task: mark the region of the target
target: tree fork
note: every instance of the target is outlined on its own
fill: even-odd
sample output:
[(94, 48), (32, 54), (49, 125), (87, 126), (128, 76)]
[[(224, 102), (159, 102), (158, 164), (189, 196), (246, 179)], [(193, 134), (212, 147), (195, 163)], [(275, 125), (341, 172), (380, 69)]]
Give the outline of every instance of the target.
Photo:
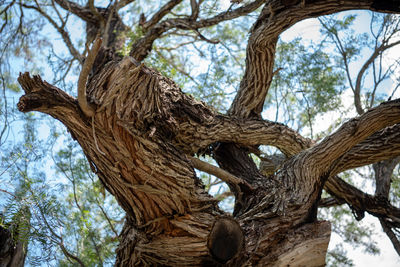
[[(158, 262), (167, 265), (202, 265), (211, 260), (224, 261), (233, 266), (238, 266), (250, 258), (246, 256), (237, 259), (236, 255), (249, 255), (252, 250), (264, 249), (269, 243), (256, 247), (248, 239), (242, 249), (243, 236), (239, 233), (249, 234), (255, 226), (266, 240), (286, 240), (286, 236), (278, 233), (284, 233), (294, 224), (290, 222), (295, 217), (300, 222), (307, 214), (307, 208), (297, 209), (288, 208), (286, 215), (287, 223), (282, 225), (273, 223), (266, 226), (256, 221), (269, 209), (270, 203), (256, 205), (253, 222), (239, 220), (229, 217), (218, 219), (225, 214), (217, 208), (215, 201), (204, 190), (195, 175), (190, 158), (170, 144), (179, 129), (178, 125), (190, 122), (193, 126), (212, 121), (215, 115), (204, 104), (184, 95), (176, 85), (156, 72), (126, 57), (123, 61), (106, 67), (89, 82), (88, 89), (91, 98), (96, 100), (98, 108), (94, 117), (94, 125), (83, 119), (77, 100), (55, 87), (43, 81), (37, 76), (31, 77), (27, 74), (20, 75), (19, 81), (26, 93), (20, 100), (18, 106), (20, 110), (25, 112), (35, 110), (49, 114), (64, 123), (82, 147), (99, 177), (125, 210), (128, 218), (127, 235), (122, 235), (119, 255), (133, 264)], [(279, 193), (273, 198), (263, 198), (262, 189), (250, 193), (258, 195), (253, 201), (261, 200), (278, 201)], [(233, 244), (225, 250), (221, 249), (222, 240), (227, 240)], [(94, 127), (98, 142), (98, 147), (93, 139), (92, 127)], [(131, 246), (125, 242), (124, 238), (137, 240)], [(277, 220), (282, 217), (278, 214), (268, 213)], [(301, 239), (299, 235), (297, 244), (301, 247)], [(277, 227), (271, 233), (271, 227)], [(147, 98), (142, 98), (144, 91)], [(99, 149), (105, 154), (99, 153)]]

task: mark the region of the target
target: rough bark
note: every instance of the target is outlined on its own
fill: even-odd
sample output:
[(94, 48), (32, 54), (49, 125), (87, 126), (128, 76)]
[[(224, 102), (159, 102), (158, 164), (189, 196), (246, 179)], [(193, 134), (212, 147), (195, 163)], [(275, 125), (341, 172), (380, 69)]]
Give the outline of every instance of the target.
[[(163, 19), (166, 13), (162, 10), (147, 22), (142, 20), (146, 35), (134, 44), (130, 56), (119, 60), (112, 50), (101, 49), (86, 85), (87, 99), (95, 112), (89, 120), (78, 105), (78, 101), (58, 88), (29, 73), (21, 74), (18, 80), (25, 92), (17, 105), (21, 112), (37, 111), (48, 114), (62, 122), (81, 146), (92, 168), (108, 191), (113, 194), (127, 215), (117, 254), (116, 266), (155, 265), (180, 266), (202, 266), (224, 264), (228, 266), (323, 266), (330, 235), (330, 223), (316, 221), (318, 203), (324, 185), (336, 197), (361, 210), (365, 210), (395, 222), (399, 221), (398, 209), (362, 194), (336, 177), (341, 171), (387, 159), (400, 154), (397, 128), (400, 122), (400, 101), (389, 101), (344, 124), (337, 131), (318, 143), (305, 139), (285, 125), (262, 120), (260, 114), (273, 74), (273, 64), (276, 42), (280, 33), (298, 21), (307, 18), (355, 8), (385, 11), (400, 12), (397, 1), (286, 1), (268, 0), (252, 29), (247, 50), (246, 69), (239, 91), (227, 115), (219, 114), (203, 103), (183, 93), (174, 82), (140, 63), (148, 54), (154, 41), (165, 32), (173, 28), (191, 30), (209, 26), (249, 13), (265, 2), (255, 1), (207, 19), (198, 19), (197, 7), (193, 4), (190, 18)], [(223, 170), (210, 170), (225, 177), (236, 198), (234, 215), (227, 214), (219, 209), (216, 200), (206, 193), (202, 184), (196, 176), (195, 168), (206, 168), (193, 156), (204, 153), (213, 155)], [(285, 154), (284, 162), (268, 176), (263, 175), (249, 156), (249, 152), (256, 150), (258, 145), (274, 145)], [(58, 0), (59, 5), (81, 17), (104, 35), (108, 32), (103, 21), (119, 8), (101, 10), (94, 7), (83, 7), (68, 1)], [(163, 7), (169, 11), (180, 1), (170, 1)], [(377, 156), (368, 156), (368, 150)]]
[(4, 228), (0, 226), (0, 267), (20, 267), (24, 266), (25, 259), (26, 253), (26, 249), (22, 242), (15, 242), (9, 230)]
[[(376, 196), (383, 201), (389, 202), (389, 197), (390, 185), (393, 171), (396, 166), (400, 161), (400, 156), (395, 158), (375, 163), (373, 167), (375, 173), (376, 187)], [(400, 228), (400, 221), (393, 220), (382, 216), (379, 220), (384, 232), (385, 232), (392, 243), (394, 248), (400, 257), (400, 237), (396, 228)]]
[[(19, 81), (26, 93), (20, 100), (18, 107), (23, 112), (35, 110), (46, 113), (63, 122), (82, 147), (94, 171), (100, 178), (104, 185), (116, 198), (129, 216), (121, 237), (117, 265), (133, 264), (201, 265), (230, 260), (223, 256), (216, 256), (208, 246), (214, 227), (225, 220), (236, 220), (246, 239), (244, 246), (236, 246), (226, 255), (237, 256), (228, 262), (232, 265), (248, 265), (270, 263), (279, 264), (293, 258), (294, 251), (301, 251), (306, 247), (319, 250), (320, 255), (324, 255), (329, 238), (327, 231), (328, 224), (315, 222), (316, 203), (319, 198), (329, 167), (327, 156), (330, 150), (339, 152), (328, 157), (332, 164), (353, 145), (386, 126), (400, 121), (400, 103), (393, 101), (375, 108), (354, 121), (350, 121), (324, 141), (290, 158), (277, 173), (252, 188), (240, 187), (242, 199), (235, 219), (219, 210), (214, 199), (206, 194), (192, 167), (191, 156), (197, 151), (201, 151), (218, 141), (235, 141), (239, 144), (251, 146), (257, 144), (254, 133), (270, 133), (278, 137), (282, 130), (290, 131), (282, 125), (254, 120), (254, 129), (240, 131), (240, 120), (217, 114), (202, 103), (182, 93), (172, 81), (128, 57), (122, 61), (108, 64), (88, 85), (88, 94), (97, 108), (93, 121), (86, 119), (76, 100), (59, 89), (43, 81), (37, 76), (21, 75)], [(203, 140), (208, 138), (206, 134), (199, 136), (197, 144), (183, 137), (193, 132), (201, 132), (204, 126), (211, 137), (208, 143)], [(295, 143), (302, 138), (293, 132), (295, 139), (277, 138), (278, 143)], [(222, 128), (241, 133), (230, 140), (232, 135), (218, 130)], [(344, 145), (337, 142), (340, 136), (345, 136), (350, 144)], [(388, 109), (390, 113), (384, 121), (377, 115), (385, 113)], [(237, 240), (241, 240), (241, 233), (236, 232)], [(313, 161), (319, 161), (322, 165), (316, 165)], [(227, 232), (231, 228), (222, 228)], [(314, 258), (312, 262), (321, 262)], [(368, 123), (369, 129), (363, 128)]]
[(13, 237), (10, 231), (0, 226), (0, 267), (20, 267), (24, 266), (25, 259), (27, 251), (27, 249), (23, 242), (16, 242)]
[(29, 222), (30, 214), (29, 209), (23, 207), (20, 211), (22, 217), (15, 216), (11, 222), (6, 224), (6, 227), (0, 226), (0, 267), (23, 267), (26, 259), (28, 248), (28, 237), (27, 232), (29, 232)]
[[(142, 65), (137, 64), (129, 58), (125, 58), (122, 62), (111, 64), (103, 70), (97, 78), (93, 78), (88, 87), (88, 91), (97, 107), (93, 123), (85, 117), (79, 108), (76, 100), (57, 88), (41, 80), (38, 76), (32, 77), (26, 74), (20, 76), (19, 81), (26, 93), (20, 100), (18, 106), (20, 110), (25, 112), (35, 110), (44, 112), (62, 121), (83, 148), (93, 169), (107, 188), (116, 198), (127, 214), (128, 218), (118, 252), (119, 265), (136, 264), (201, 265), (221, 260), (207, 245), (218, 222), (230, 220), (237, 221), (245, 236), (255, 236), (246, 240), (247, 244), (235, 247), (228, 255), (242, 255), (231, 260), (231, 265), (252, 264), (264, 258), (253, 253), (259, 250), (263, 251), (273, 239), (282, 243), (279, 255), (269, 255), (268, 261), (277, 261), (287, 253), (291, 253), (293, 247), (301, 247), (304, 240), (308, 240), (309, 244), (323, 240), (327, 244), (326, 232), (318, 237), (304, 230), (291, 230), (290, 241), (282, 233), (302, 225), (309, 220), (309, 208), (319, 193), (312, 188), (300, 194), (289, 191), (290, 184), (283, 184), (276, 179), (272, 179), (250, 195), (248, 209), (238, 218), (234, 219), (218, 209), (216, 201), (206, 194), (201, 184), (196, 177), (188, 153), (173, 144), (176, 142), (183, 143), (178, 139), (179, 125), (189, 121), (193, 125), (212, 120), (216, 115), (202, 103), (182, 94), (173, 82)], [(265, 244), (260, 246), (254, 243), (260, 232), (265, 239)], [(318, 229), (327, 227), (326, 223), (318, 223), (310, 227), (320, 234)], [(271, 218), (271, 225), (263, 222), (262, 217)], [(241, 239), (241, 233), (237, 233), (236, 241)], [(300, 206), (306, 196), (310, 199)], [(292, 169), (285, 172), (294, 175)], [(224, 235), (219, 234), (217, 239)]]

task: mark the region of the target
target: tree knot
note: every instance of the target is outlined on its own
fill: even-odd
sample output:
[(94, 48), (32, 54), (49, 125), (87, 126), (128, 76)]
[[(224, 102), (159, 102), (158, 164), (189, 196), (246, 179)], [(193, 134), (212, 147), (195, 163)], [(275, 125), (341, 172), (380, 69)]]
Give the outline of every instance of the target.
[(232, 218), (228, 217), (224, 217), (216, 220), (210, 232), (207, 243), (208, 248), (213, 258), (217, 261), (221, 263), (225, 263), (239, 254), (239, 252), (243, 250), (244, 244), (244, 235), (242, 230), (238, 222)]

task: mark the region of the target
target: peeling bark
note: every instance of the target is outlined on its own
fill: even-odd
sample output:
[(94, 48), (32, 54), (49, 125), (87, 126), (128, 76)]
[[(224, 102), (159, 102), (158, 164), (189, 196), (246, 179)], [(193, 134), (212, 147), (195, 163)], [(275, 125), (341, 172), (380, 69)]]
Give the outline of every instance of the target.
[[(29, 73), (21, 74), (18, 80), (25, 92), (17, 105), (21, 112), (37, 111), (46, 113), (63, 123), (82, 148), (93, 171), (127, 214), (125, 225), (121, 233), (116, 262), (117, 266), (155, 265), (178, 266), (288, 266), (292, 265), (323, 266), (330, 235), (330, 222), (318, 222), (315, 217), (323, 186), (336, 198), (349, 204), (361, 215), (365, 211), (395, 223), (400, 221), (398, 209), (345, 183), (336, 176), (341, 171), (387, 159), (400, 155), (398, 132), (400, 120), (400, 100), (389, 101), (343, 124), (337, 131), (318, 143), (303, 137), (285, 125), (262, 120), (260, 115), (271, 80), (276, 43), (280, 33), (298, 21), (311, 17), (357, 8), (396, 12), (400, 11), (395, 1), (338, 1), (328, 0), (306, 1), (267, 1), (251, 32), (247, 49), (246, 70), (237, 95), (227, 115), (219, 114), (205, 104), (183, 93), (174, 82), (140, 63), (148, 54), (154, 41), (169, 29), (195, 30), (249, 13), (262, 5), (264, 1), (256, 1), (207, 19), (198, 18), (197, 7), (192, 3), (192, 17), (162, 20), (166, 13), (162, 10), (146, 23), (142, 20), (146, 35), (134, 44), (130, 56), (122, 59), (115, 55), (113, 48), (100, 50), (88, 81), (81, 88), (86, 92), (88, 104), (94, 107), (90, 120), (82, 111), (77, 100), (56, 87)], [(236, 199), (234, 213), (230, 215), (220, 210), (215, 199), (207, 194), (194, 169), (195, 167), (224, 176)], [(264, 176), (249, 155), (250, 151), (255, 151), (259, 145), (273, 145), (286, 154), (276, 169)], [(113, 19), (113, 10), (83, 7), (68, 1), (57, 0), (62, 7), (85, 19), (95, 30), (107, 35), (99, 15)], [(203, 165), (193, 157), (208, 153), (216, 159), (221, 169)], [(170, 1), (164, 7), (169, 11), (181, 1)], [(115, 45), (116, 39), (110, 37), (110, 42)]]
[[(82, 147), (94, 171), (98, 175), (105, 186), (115, 197), (126, 212), (129, 219), (121, 236), (121, 243), (118, 253), (122, 265), (126, 264), (125, 259), (132, 264), (202, 265), (207, 262), (224, 261), (236, 255), (242, 255), (232, 259), (230, 264), (238, 265), (253, 261), (246, 255), (256, 248), (252, 244), (236, 247), (220, 257), (206, 245), (213, 228), (221, 223), (227, 215), (219, 210), (214, 199), (205, 192), (202, 185), (196, 176), (190, 160), (191, 151), (177, 148), (173, 143), (182, 143), (176, 139), (180, 130), (179, 125), (189, 121), (192, 125), (210, 121), (217, 115), (203, 104), (183, 94), (175, 84), (158, 73), (128, 58), (124, 60), (104, 68), (98, 76), (92, 79), (88, 87), (89, 96), (97, 107), (93, 125), (91, 120), (86, 120), (78, 105), (76, 100), (59, 89), (43, 81), (37, 76), (31, 77), (27, 74), (20, 75), (19, 81), (27, 94), (20, 99), (18, 107), (23, 112), (35, 110), (46, 113), (63, 122)], [(285, 241), (287, 236), (281, 234), (294, 226), (308, 221), (310, 205), (318, 195), (318, 190), (311, 188), (300, 194), (289, 192), (290, 184), (278, 182), (278, 178), (271, 180), (249, 195), (243, 204), (247, 208), (238, 219), (230, 218), (242, 228), (243, 233), (252, 232), (255, 226), (265, 238), (282, 242), (284, 248), (290, 244)], [(271, 217), (276, 223), (266, 226), (258, 220), (263, 217)], [(299, 204), (307, 195), (310, 199), (299, 209)], [(279, 222), (283, 217), (286, 221), (283, 228)], [(222, 227), (223, 231), (231, 232), (230, 227), (226, 228)], [(300, 240), (299, 233), (292, 234)], [(215, 244), (222, 235), (218, 234)], [(298, 175), (291, 170), (291, 175)], [(245, 242), (255, 242), (251, 239)]]

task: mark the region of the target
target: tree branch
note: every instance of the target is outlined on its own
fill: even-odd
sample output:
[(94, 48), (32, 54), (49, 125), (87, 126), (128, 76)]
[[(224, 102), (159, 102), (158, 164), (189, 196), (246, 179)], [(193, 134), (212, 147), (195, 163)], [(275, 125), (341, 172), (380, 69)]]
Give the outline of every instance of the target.
[(58, 24), (45, 12), (41, 9), (39, 5), (37, 6), (32, 6), (24, 4), (21, 4), (24, 8), (33, 9), (40, 13), (41, 15), (47, 19), (50, 23), (61, 35), (63, 40), (70, 52), (72, 56), (76, 59), (82, 64), (83, 62), (83, 57), (79, 52), (74, 46), (69, 36), (69, 33), (62, 27), (58, 26)]
[[(153, 43), (157, 39), (163, 34), (168, 31), (175, 28), (179, 29), (188, 30), (197, 30), (201, 28), (208, 27), (215, 25), (223, 21), (231, 20), (236, 18), (247, 14), (255, 10), (263, 4), (264, 0), (257, 0), (233, 10), (228, 10), (210, 18), (194, 21), (191, 17), (187, 18), (178, 18), (168, 19), (157, 23), (151, 27), (148, 27), (147, 30), (146, 35), (133, 44), (129, 55), (139, 61), (141, 61), (145, 59), (152, 48)], [(158, 15), (156, 18), (158, 19)]]
[[(389, 203), (389, 195), (391, 180), (393, 174), (393, 170), (400, 161), (400, 157), (391, 159), (380, 162), (374, 164), (373, 167), (375, 174), (376, 187), (375, 194), (376, 196), (385, 200)], [(400, 246), (399, 237), (393, 232), (392, 228), (400, 228), (400, 223), (394, 224), (385, 218), (379, 218), (383, 230), (389, 238), (399, 256), (400, 254)]]
[[(251, 189), (251, 186), (241, 179), (218, 167), (212, 165), (208, 163), (197, 158), (191, 157), (189, 155), (189, 158), (195, 168), (199, 170), (210, 174), (233, 186), (239, 187), (237, 186), (242, 185), (243, 185), (248, 188), (246, 189)], [(239, 191), (241, 190), (236, 190)]]
[(83, 65), (78, 81), (78, 102), (80, 107), (84, 113), (87, 117), (93, 117), (95, 113), (95, 107), (87, 102), (86, 91), (86, 86), (88, 79), (89, 74), (92, 69), (94, 61), (95, 61), (96, 57), (101, 46), (102, 40), (101, 38), (97, 38), (92, 46), (92, 48), (89, 52), (87, 57)]
[(278, 148), (288, 157), (292, 156), (309, 147), (314, 143), (311, 140), (303, 137), (295, 131), (283, 124), (257, 119), (243, 120), (226, 116), (215, 116), (214, 119), (202, 124), (198, 124), (192, 121), (188, 123), (181, 123), (176, 138), (181, 146), (190, 153), (196, 153), (200, 150), (206, 149), (210, 145), (216, 142), (233, 143), (246, 147), (250, 147), (260, 145), (270, 145)]
[(122, 8), (135, 1), (136, 0), (122, 0), (121, 2), (120, 0), (117, 6), (117, 10), (121, 9)]
[(105, 25), (105, 21), (103, 16), (102, 16), (94, 5), (94, 0), (88, 0), (88, 5), (92, 13), (96, 16), (98, 22), (99, 20), (100, 24), (100, 27), (101, 31), (104, 31)]
[(87, 22), (96, 23), (97, 19), (88, 7), (85, 7), (78, 4), (74, 2), (67, 0), (53, 0), (64, 9), (74, 14), (83, 20)]
[(343, 171), (371, 164), (376, 162), (393, 158), (400, 155), (400, 124), (396, 124), (379, 131), (375, 133), (360, 143), (356, 145), (338, 159), (333, 165), (331, 172), (334, 175), (343, 172)]
[(394, 12), (400, 10), (395, 0), (379, 2), (371, 0), (355, 1), (347, 0), (343, 1), (329, 0), (305, 1), (286, 1), (288, 4), (282, 4), (280, 0), (271, 0), (266, 3), (259, 17), (252, 28), (248, 43), (246, 54), (246, 68), (244, 76), (240, 84), (239, 90), (229, 110), (229, 114), (244, 118), (259, 117), (263, 108), (264, 102), (273, 77), (273, 70), (276, 45), (279, 35), (285, 30), (296, 23), (307, 18), (315, 17), (341, 11), (355, 9), (366, 9), (384, 12)]
[(384, 219), (380, 218), (379, 220), (383, 229), (384, 233), (385, 232), (392, 243), (394, 248), (400, 257), (400, 243), (398, 238), (392, 230), (392, 227), (390, 227), (388, 222)]
[(361, 100), (360, 96), (361, 88), (361, 82), (365, 72), (369, 67), (375, 60), (375, 59), (385, 51), (395, 46), (400, 44), (400, 40), (387, 45), (383, 44), (375, 49), (375, 50), (365, 63), (362, 66), (357, 76), (355, 87), (354, 95), (355, 101), (356, 111), (357, 109), (358, 114), (363, 114), (364, 110), (361, 105)]
[(143, 28), (144, 32), (148, 31), (146, 30), (152, 27), (159, 22), (176, 6), (183, 1), (181, 0), (171, 0), (164, 5), (148, 20), (142, 24), (142, 30)]
[(353, 186), (347, 183), (341, 179), (337, 176), (331, 176), (327, 181), (325, 187), (326, 191), (330, 194), (334, 196), (340, 202), (346, 201), (355, 212), (357, 214), (356, 219), (361, 220), (364, 216), (363, 214), (365, 211), (377, 217), (386, 218), (392, 222), (400, 225), (400, 209), (393, 206), (386, 200), (382, 198), (373, 196), (365, 193)]
[(381, 130), (384, 128), (400, 122), (400, 99), (386, 102), (368, 111), (362, 115), (351, 120), (345, 123), (334, 133), (327, 137), (322, 141), (306, 152), (308, 155), (308, 163), (312, 164), (318, 161), (318, 171), (320, 176), (324, 173), (330, 173), (331, 176), (339, 172), (337, 166), (337, 161), (354, 147), (376, 132)]

